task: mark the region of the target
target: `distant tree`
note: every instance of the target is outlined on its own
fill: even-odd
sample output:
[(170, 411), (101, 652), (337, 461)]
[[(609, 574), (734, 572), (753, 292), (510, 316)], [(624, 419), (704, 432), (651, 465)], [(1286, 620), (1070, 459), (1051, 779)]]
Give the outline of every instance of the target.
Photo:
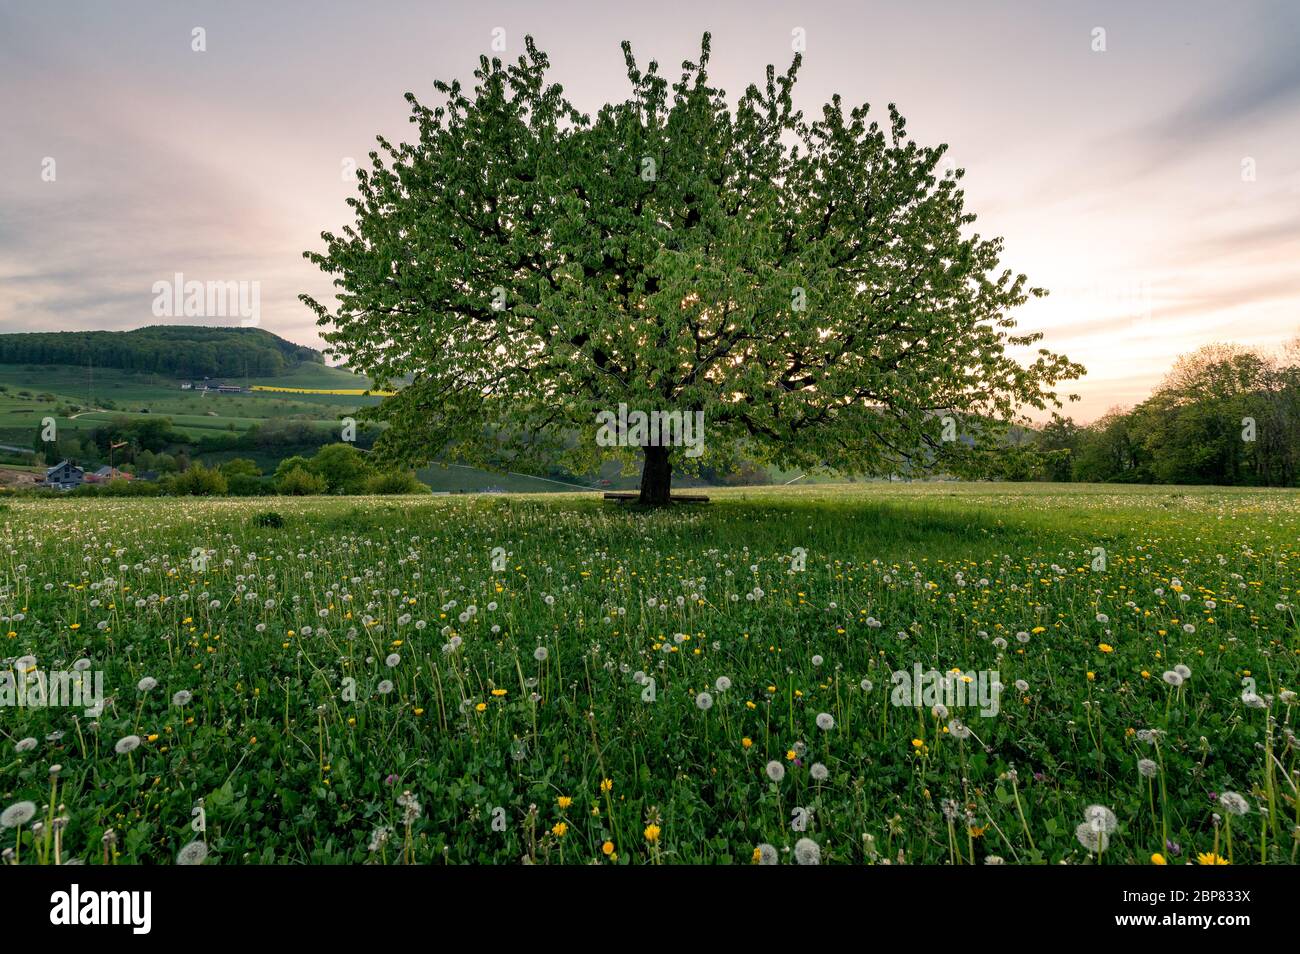
[(330, 493), (360, 493), (373, 472), (363, 455), (349, 443), (335, 443), (321, 448), (310, 460), (307, 469), (325, 479)]
[(1069, 482), (1073, 477), (1073, 472), (1081, 438), (1081, 428), (1071, 418), (1053, 414), (1052, 420), (1038, 431), (1036, 441), (1038, 447), (1047, 452), (1057, 452), (1046, 464), (1043, 475), (1048, 480), (1058, 482)]
[(325, 479), (300, 466), (297, 466), (276, 479), (276, 487), (280, 494), (293, 496), (320, 495), (328, 492), (328, 485)]
[(262, 474), (261, 468), (255, 461), (237, 457), (223, 462), (219, 468), (221, 472), (228, 480), (237, 476), (246, 476), (258, 479)]
[(1132, 429), (1132, 419), (1123, 409), (1114, 408), (1084, 430), (1080, 436), (1074, 467), (1075, 479), (1087, 482), (1143, 482), (1149, 479), (1149, 472), (1143, 467), (1143, 455), (1139, 439)]
[(281, 460), (274, 471), (273, 478), (277, 483), (286, 475), (290, 472), (296, 469), (301, 469), (310, 473), (310, 462), (308, 458), (300, 455), (294, 455)]
[(230, 496), (256, 496), (275, 492), (274, 484), (270, 480), (254, 475), (240, 472), (226, 476)]
[(195, 462), (182, 473), (173, 478), (172, 489), (176, 494), (203, 496), (219, 496), (227, 493), (228, 487), (226, 479), (219, 470), (208, 468), (200, 462)]
[(302, 363), (324, 363), (320, 352), (286, 341), (262, 329), (156, 325), (125, 332), (96, 331), (0, 334), (0, 364), (26, 363), (39, 372), (40, 366), (59, 365), (116, 369), (186, 377), (197, 376), (274, 375)]
[(390, 494), (422, 494), (430, 492), (429, 488), (418, 479), (412, 471), (402, 470), (394, 470), (373, 475), (366, 480), (364, 487), (364, 493), (381, 495)]
[(1164, 483), (1233, 485), (1245, 482), (1260, 482), (1256, 456), (1260, 443), (1243, 439), (1243, 419), (1259, 419), (1265, 407), (1264, 399), (1274, 383), (1275, 367), (1258, 353), (1235, 345), (1214, 344), (1180, 357), (1162, 383), (1133, 413), (1134, 429), (1150, 462), (1152, 479)]

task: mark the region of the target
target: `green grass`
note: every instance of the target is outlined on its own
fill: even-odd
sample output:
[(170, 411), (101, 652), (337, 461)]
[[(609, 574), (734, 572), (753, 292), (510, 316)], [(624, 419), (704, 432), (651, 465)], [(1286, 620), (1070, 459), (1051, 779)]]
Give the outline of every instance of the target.
[[(172, 420), (177, 431), (193, 441), (218, 431), (242, 431), (271, 419), (292, 417), (335, 425), (341, 416), (378, 402), (378, 398), (262, 392), (222, 396), (180, 390), (178, 378), (103, 368), (90, 373), (84, 367), (0, 365), (0, 383), (8, 388), (0, 394), (0, 442), (30, 447), (44, 417), (53, 416), (60, 433), (83, 434), (116, 417), (166, 416)], [(279, 377), (251, 379), (251, 383), (288, 387), (366, 387), (367, 381), (340, 369), (305, 365)], [(111, 400), (113, 408), (96, 410)], [(74, 417), (66, 412), (69, 407), (78, 408)], [(53, 400), (37, 399), (46, 394)]]
[[(117, 863), (170, 862), (185, 843), (202, 838), (212, 864), (253, 862), (746, 863), (762, 843), (789, 862), (800, 839), (811, 839), (824, 862), (1147, 864), (1157, 851), (1176, 864), (1210, 852), (1239, 864), (1296, 862), (1296, 686), (1300, 679), (1300, 493), (1223, 489), (933, 483), (713, 491), (713, 505), (647, 513), (580, 495), (340, 499), (11, 501), (0, 529), (0, 652), (54, 672), (84, 658), (103, 673), (109, 701), (97, 720), (76, 709), (8, 709), (0, 723), (0, 802), (64, 805), (63, 856), (103, 862), (105, 831), (114, 830)], [(891, 704), (891, 674), (915, 667), (999, 672), (998, 714)], [(45, 833), (34, 841), (29, 827), (0, 833), (25, 861), (53, 861), (48, 812)], [(1116, 816), (1098, 855), (1075, 833), (1093, 804)], [(1222, 793), (1240, 793), (1249, 813), (1227, 813)], [(1175, 689), (1161, 675), (1183, 664), (1192, 676)], [(145, 740), (130, 754), (115, 754), (117, 740), (134, 735)], [(1243, 680), (1252, 680), (1264, 708), (1243, 701)], [(190, 564), (195, 547), (212, 551), (204, 571)], [(206, 833), (189, 828), (202, 801)], [(770, 761), (785, 769), (778, 783), (765, 774)], [(49, 766), (63, 766), (52, 793)]]

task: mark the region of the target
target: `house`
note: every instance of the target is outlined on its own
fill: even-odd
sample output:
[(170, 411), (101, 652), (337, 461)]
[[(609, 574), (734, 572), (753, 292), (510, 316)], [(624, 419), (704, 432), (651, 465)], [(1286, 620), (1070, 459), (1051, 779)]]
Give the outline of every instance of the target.
[(79, 486), (83, 483), (85, 476), (84, 470), (69, 461), (64, 460), (57, 465), (47, 469), (44, 482), (46, 486), (60, 490), (71, 490)]
[(92, 473), (84, 476), (85, 481), (91, 483), (106, 483), (111, 480), (118, 479), (131, 480), (133, 475), (108, 466), (103, 466)]
[(223, 384), (219, 382), (205, 379), (205, 381), (194, 389), (206, 395), (211, 393), (229, 395), (247, 393), (248, 389), (238, 385), (228, 384)]
[(183, 382), (179, 385), (181, 390), (192, 390), (194, 386), (192, 382)]

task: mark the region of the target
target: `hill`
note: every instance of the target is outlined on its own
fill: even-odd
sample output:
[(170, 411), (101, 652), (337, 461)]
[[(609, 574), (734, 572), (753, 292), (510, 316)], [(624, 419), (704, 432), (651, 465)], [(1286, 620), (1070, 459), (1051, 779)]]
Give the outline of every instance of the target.
[(314, 349), (295, 344), (259, 328), (249, 328), (158, 325), (127, 331), (41, 332), (0, 335), (0, 364), (19, 365), (88, 367), (184, 377), (277, 376), (306, 365), (324, 367), (324, 355)]

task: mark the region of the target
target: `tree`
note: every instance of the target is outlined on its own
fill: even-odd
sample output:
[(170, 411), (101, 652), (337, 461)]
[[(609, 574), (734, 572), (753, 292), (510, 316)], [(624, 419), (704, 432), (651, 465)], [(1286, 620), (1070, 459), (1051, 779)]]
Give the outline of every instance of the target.
[(1059, 482), (1068, 482), (1073, 478), (1074, 458), (1078, 451), (1082, 429), (1070, 418), (1054, 414), (1050, 422), (1042, 427), (1037, 434), (1037, 443), (1041, 449), (1053, 455), (1045, 469), (1044, 475), (1046, 479)]
[(283, 474), (276, 477), (276, 485), (278, 492), (283, 495), (301, 496), (312, 495), (320, 495), (328, 492), (328, 485), (324, 478), (311, 472), (300, 466), (296, 466)]
[(260, 467), (255, 461), (245, 458), (236, 457), (222, 463), (219, 468), (221, 472), (228, 480), (237, 476), (243, 476), (255, 478), (261, 477), (262, 471)]
[(1081, 432), (1074, 469), (1075, 479), (1093, 482), (1144, 482), (1149, 480), (1139, 439), (1134, 432), (1132, 416), (1120, 408), (1113, 408)]
[(278, 484), (286, 475), (296, 469), (301, 469), (309, 473), (311, 466), (309, 458), (299, 455), (294, 455), (289, 457), (282, 459), (277, 466), (273, 476), (274, 481)]
[(545, 76), (549, 60), (531, 41), (513, 65), (481, 57), (473, 90), (438, 81), (439, 104), (430, 108), (408, 93), (418, 141), (394, 147), (385, 137), (359, 174), (354, 225), (322, 236), (327, 250), (304, 255), (334, 277), (337, 301), (332, 309), (304, 295), (334, 353), (381, 388), (402, 387), (370, 413), (390, 424), (376, 444), (378, 455), (411, 463), (446, 457), (485, 466), (534, 469), (559, 459), (580, 473), (606, 457), (642, 454), (641, 501), (667, 503), (674, 463), (698, 466), (673, 433), (617, 424), (612, 448), (599, 442), (598, 413), (661, 412), (704, 423), (708, 459), (738, 454), (787, 467), (831, 466), (847, 473), (897, 472), (907, 459), (939, 464), (969, 444), (942, 440), (941, 412), (959, 412), (976, 431), (995, 431), (1028, 407), (1060, 406), (1049, 387), (1083, 369), (1042, 348), (1023, 366), (1008, 351), (1039, 341), (1040, 334), (1016, 334), (1008, 311), (1043, 292), (1000, 264), (1002, 241), (971, 233), (958, 171), (940, 171), (946, 147), (924, 148), (907, 137), (905, 121), (892, 104), (880, 122), (834, 97), (811, 122), (792, 106), (799, 56), (782, 76), (769, 66), (764, 90), (750, 85), (734, 108), (708, 81), (709, 35), (705, 34), (698, 63), (688, 63), (671, 86), (654, 61), (643, 70), (623, 44), (631, 94), (590, 116), (580, 114)]
[(367, 479), (364, 486), (364, 493), (381, 495), (388, 494), (425, 494), (430, 492), (429, 488), (418, 479), (410, 470), (396, 470), (376, 474)]
[(362, 492), (367, 480), (373, 473), (363, 454), (349, 443), (335, 443), (321, 448), (309, 461), (308, 469), (326, 480), (329, 493), (340, 493), (353, 494)]
[(173, 492), (184, 495), (219, 496), (226, 494), (228, 489), (226, 478), (215, 468), (210, 469), (196, 461), (182, 473), (173, 478), (171, 486)]

